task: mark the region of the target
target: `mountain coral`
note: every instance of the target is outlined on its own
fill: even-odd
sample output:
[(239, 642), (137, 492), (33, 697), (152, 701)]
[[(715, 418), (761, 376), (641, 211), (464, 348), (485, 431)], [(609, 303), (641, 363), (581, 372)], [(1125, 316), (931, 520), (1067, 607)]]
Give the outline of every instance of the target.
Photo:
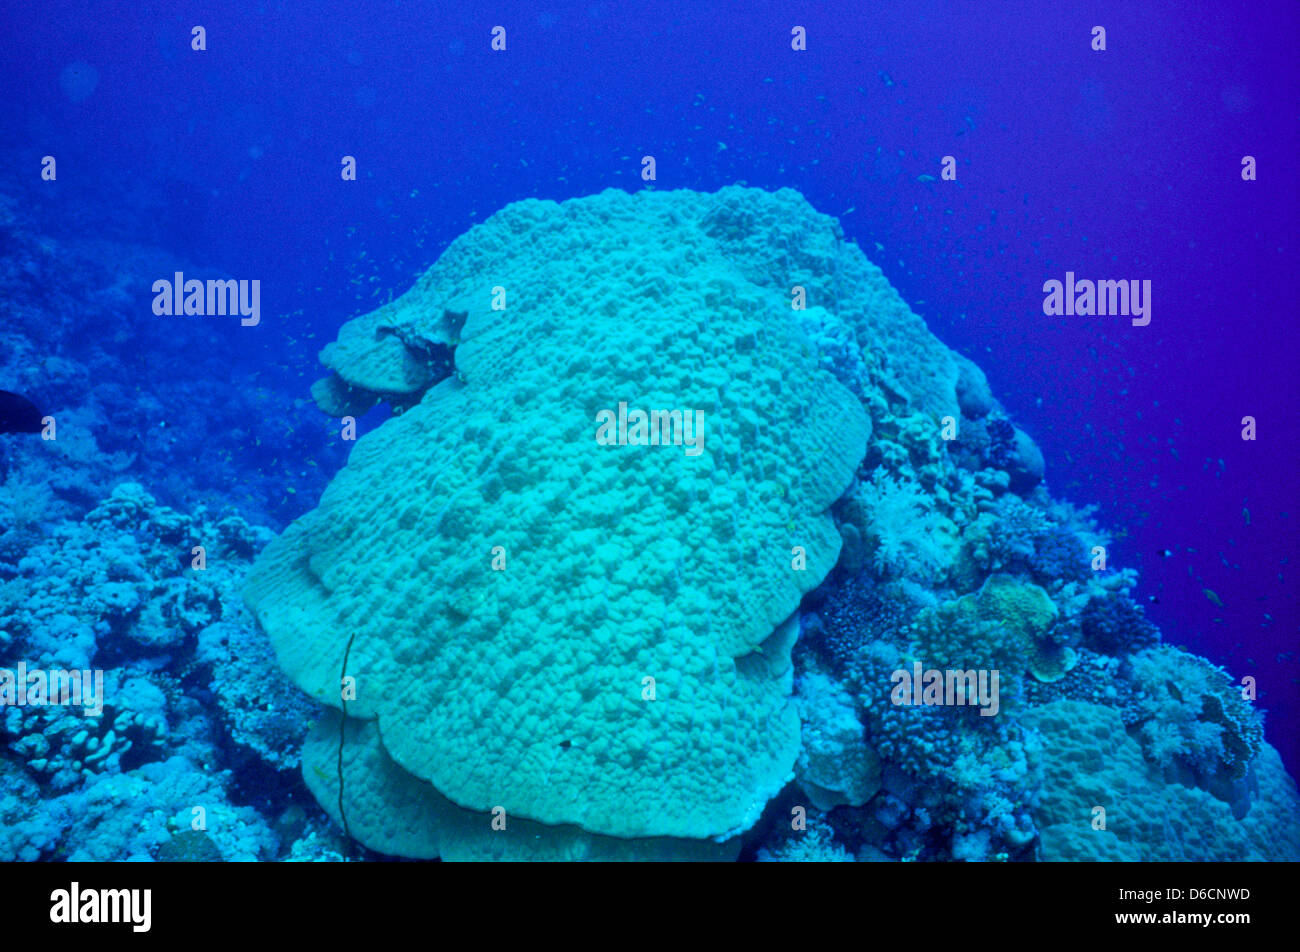
[[(323, 410), (339, 414), (385, 400), (403, 412), (363, 437), (317, 507), (266, 548), (251, 572), (245, 596), (287, 675), (316, 701), (338, 709), (341, 668), (355, 681), (345, 717), (328, 709), (303, 745), (302, 776), (328, 817), (367, 847), (393, 855), (449, 859), (730, 859), (743, 846), (764, 857), (942, 859), (1213, 858), (1225, 853), (1295, 856), (1294, 797), (1254, 714), (1199, 668), (1148, 650), (1159, 641), (1131, 599), (1132, 569), (1105, 569), (1094, 548), (1109, 543), (1088, 517), (1047, 496), (1042, 455), (993, 398), (979, 368), (940, 345), (839, 227), (793, 193), (732, 188), (714, 195), (654, 192), (511, 205), (460, 237), (400, 301), (348, 323), (321, 357), (332, 375), (312, 390)], [(919, 662), (926, 667), (1000, 672), (998, 714), (984, 717), (974, 705), (895, 703), (893, 677)], [(701, 442), (647, 438), (634, 416), (658, 411), (660, 421), (704, 419)], [(816, 832), (798, 840), (779, 830), (793, 801), (808, 800)], [(200, 655), (241, 641), (225, 616), (199, 630)], [(1117, 811), (1110, 836), (1092, 836), (1089, 809), (1100, 802)], [(290, 854), (328, 856), (340, 840), (303, 838)], [(1218, 834), (1168, 829), (1208, 810)]]
[[(315, 699), (336, 706), (343, 653), (354, 635), (350, 666), (363, 687), (348, 713), (379, 720), (382, 744), (395, 763), (461, 806), (622, 837), (719, 837), (747, 829), (788, 778), (800, 745), (789, 658), (800, 597), (819, 583), (839, 556), (840, 539), (827, 510), (852, 481), (870, 429), (859, 401), (819, 366), (789, 308), (752, 280), (751, 254), (770, 254), (731, 212), (769, 200), (759, 194), (610, 193), (566, 203), (516, 202), (455, 242), (418, 285), (429, 307), (406, 311), (412, 323), (392, 331), (407, 346), (443, 335), (443, 317), (468, 295), (487, 305), (494, 276), (507, 272), (520, 291), (508, 314), (469, 306), (455, 352), (457, 375), (431, 386), (418, 404), (364, 437), (315, 510), (266, 548), (251, 574), (246, 596), (286, 671)], [(698, 456), (672, 445), (600, 444), (593, 420), (620, 402), (634, 408), (684, 407), (702, 413), (708, 432)], [(617, 274), (615, 286), (586, 277)]]

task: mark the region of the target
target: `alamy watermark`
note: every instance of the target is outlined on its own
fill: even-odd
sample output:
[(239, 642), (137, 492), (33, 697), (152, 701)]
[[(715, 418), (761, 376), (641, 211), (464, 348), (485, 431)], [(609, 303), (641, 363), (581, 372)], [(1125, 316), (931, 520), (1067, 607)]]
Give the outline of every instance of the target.
[(1073, 271), (1067, 271), (1064, 283), (1053, 278), (1044, 283), (1043, 291), (1046, 295), (1043, 305), (1043, 313), (1049, 316), (1132, 316), (1132, 326), (1147, 326), (1151, 319), (1151, 280), (1076, 280)]
[(907, 706), (945, 705), (949, 706), (978, 705), (980, 716), (995, 716), (1000, 708), (999, 690), (1000, 674), (998, 669), (979, 669), (957, 670), (923, 669), (922, 662), (913, 662), (912, 670), (898, 669), (891, 674), (891, 681), (895, 685), (891, 693), (891, 701), (894, 705)]
[(0, 668), (0, 706), (82, 706), (86, 717), (98, 716), (103, 712), (104, 698), (104, 672), (100, 669), (73, 670), (28, 668), (26, 662), (19, 661), (16, 669)]
[(95, 889), (82, 887), (78, 881), (72, 881), (68, 889), (56, 889), (50, 893), (51, 907), (49, 917), (51, 922), (57, 924), (129, 924), (136, 933), (148, 932), (151, 928), (151, 909), (152, 891), (148, 888)]
[(153, 301), (153, 314), (160, 316), (212, 316), (241, 315), (241, 326), (256, 326), (260, 321), (260, 280), (185, 280), (182, 272), (174, 272), (174, 280), (160, 279), (153, 283), (152, 290), (156, 295)]
[(618, 403), (618, 412), (604, 408), (596, 414), (596, 442), (603, 446), (658, 446), (663, 445), (686, 446), (685, 455), (692, 457), (702, 454), (704, 435), (704, 415), (702, 410), (629, 410), (626, 401)]

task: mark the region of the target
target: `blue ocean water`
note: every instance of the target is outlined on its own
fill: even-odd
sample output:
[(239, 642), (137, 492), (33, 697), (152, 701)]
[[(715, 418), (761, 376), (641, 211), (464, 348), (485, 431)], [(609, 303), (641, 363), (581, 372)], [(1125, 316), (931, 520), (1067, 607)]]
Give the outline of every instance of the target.
[[(1297, 497), (1296, 154), (1295, 4), (1000, 3), (995, 5), (819, 3), (545, 4), (74, 3), (0, 10), (0, 134), (10, 308), (0, 319), (0, 384), (94, 432), (94, 442), (66, 451), (80, 469), (52, 475), (36, 534), (82, 519), (128, 479), (177, 512), (227, 511), (277, 532), (312, 508), (349, 453), (310, 400), (319, 351), (347, 320), (403, 293), (455, 237), (512, 201), (643, 190), (641, 156), (656, 156), (658, 189), (794, 188), (844, 228), (942, 342), (979, 364), (1008, 413), (1041, 447), (1052, 497), (1088, 506), (1114, 535), (1110, 563), (1141, 573), (1134, 596), (1164, 638), (1256, 682), (1267, 737), (1294, 775), (1300, 770), (1300, 607), (1292, 571)], [(155, 316), (150, 283), (175, 274), (260, 280), (260, 327), (244, 328), (237, 319)], [(1121, 316), (1045, 315), (1043, 283), (1078, 277), (1151, 281), (1151, 324), (1138, 328)], [(113, 629), (96, 632), (102, 659), (137, 662), (148, 652), (115, 644)], [(274, 776), (257, 774), (251, 784), (282, 816), (290, 799)], [(32, 495), (26, 468), (0, 491)], [(508, 26), (508, 50), (491, 49), (494, 25)], [(340, 178), (340, 157), (356, 157), (357, 181)], [(793, 25), (806, 27), (807, 50), (791, 51)], [(388, 418), (383, 407), (361, 419), (363, 433)], [(956, 158), (956, 181), (942, 179), (942, 157)], [(1106, 27), (1106, 50), (1092, 49), (1097, 24)], [(1243, 180), (1243, 156), (1253, 156), (1258, 176)], [(207, 48), (192, 49), (194, 26), (204, 27)], [(54, 180), (41, 177), (45, 156), (58, 163)], [(1243, 440), (1243, 418), (1255, 419), (1257, 438)], [(174, 690), (192, 687), (173, 666)]]

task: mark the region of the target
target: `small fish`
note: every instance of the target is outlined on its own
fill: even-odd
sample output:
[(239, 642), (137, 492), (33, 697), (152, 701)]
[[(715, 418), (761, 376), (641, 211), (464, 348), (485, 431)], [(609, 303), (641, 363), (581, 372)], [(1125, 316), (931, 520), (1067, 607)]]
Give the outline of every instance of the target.
[(1152, 604), (1159, 604), (1159, 600), (1157, 596), (1153, 595), (1147, 596), (1147, 601)]
[(1224, 607), (1223, 603), (1218, 595), (1213, 590), (1207, 588), (1202, 590), (1209, 601), (1219, 607)]
[(1169, 549), (1162, 549), (1158, 550), (1157, 554), (1164, 558), (1172, 557), (1174, 553)]
[(1251, 525), (1251, 518), (1250, 513), (1248, 508), (1243, 507), (1242, 512), (1243, 517), (1246, 525)]
[(43, 428), (42, 421), (43, 415), (34, 404), (22, 396), (8, 391), (0, 390), (0, 433), (40, 433)]

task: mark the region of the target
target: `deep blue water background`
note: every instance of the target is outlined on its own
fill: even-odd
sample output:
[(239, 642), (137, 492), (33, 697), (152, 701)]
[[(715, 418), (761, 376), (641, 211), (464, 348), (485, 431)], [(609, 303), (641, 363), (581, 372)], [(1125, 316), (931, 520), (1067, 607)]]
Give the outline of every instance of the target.
[[(134, 344), (120, 353), (122, 378), (183, 419), (185, 393), (265, 386), (257, 418), (205, 437), (225, 468), (183, 457), (197, 493), (239, 500), (278, 526), (309, 507), (342, 458), (330, 425), (305, 400), (320, 347), (345, 319), (405, 290), (455, 235), (512, 200), (640, 188), (640, 156), (658, 158), (658, 187), (793, 186), (845, 227), (943, 341), (978, 361), (1013, 417), (1041, 443), (1054, 495), (1095, 504), (1118, 537), (1109, 558), (1143, 572), (1138, 594), (1165, 636), (1259, 682), (1269, 738), (1300, 769), (1297, 636), (1300, 614), (1291, 560), (1296, 536), (1297, 474), (1297, 75), (1300, 5), (1291, 2), (978, 4), (766, 3), (79, 3), (59, 1), (0, 9), (0, 181), (46, 235), (148, 244), (218, 275), (262, 280), (262, 327), (153, 317), (148, 285), (139, 286)], [(1043, 316), (1041, 283), (1070, 269), (1081, 277), (1151, 279), (1154, 319), (1143, 329), (1123, 318)], [(59, 78), (76, 61), (99, 73), (93, 93), (74, 103)], [(84, 332), (109, 351), (113, 327), (90, 314)], [(958, 158), (957, 183), (931, 182), (945, 153)], [(58, 157), (58, 182), (39, 181), (40, 156)], [(490, 28), (507, 26), (508, 53), (489, 51)], [(339, 180), (343, 154), (358, 157), (359, 181)], [(809, 51), (790, 52), (789, 29), (807, 27)], [(189, 50), (192, 25), (207, 27), (207, 52)], [(1257, 156), (1259, 181), (1240, 180), (1244, 154)], [(1240, 440), (1242, 416), (1257, 417), (1259, 440)], [(1090, 28), (1108, 31), (1108, 51), (1090, 50)]]

